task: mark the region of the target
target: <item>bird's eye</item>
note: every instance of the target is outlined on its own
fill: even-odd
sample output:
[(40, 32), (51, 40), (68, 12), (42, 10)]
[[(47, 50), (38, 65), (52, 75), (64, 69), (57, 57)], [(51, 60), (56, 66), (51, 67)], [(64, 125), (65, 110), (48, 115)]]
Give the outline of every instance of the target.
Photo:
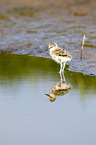
[(54, 46), (49, 47), (52, 48)]

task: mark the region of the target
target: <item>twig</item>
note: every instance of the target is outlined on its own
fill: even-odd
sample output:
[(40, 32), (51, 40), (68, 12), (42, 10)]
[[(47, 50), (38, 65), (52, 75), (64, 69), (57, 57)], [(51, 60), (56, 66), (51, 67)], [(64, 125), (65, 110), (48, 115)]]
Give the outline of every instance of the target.
[(82, 42), (81, 52), (80, 59), (82, 59), (82, 55), (83, 51), (84, 41), (86, 38), (85, 34), (84, 34)]

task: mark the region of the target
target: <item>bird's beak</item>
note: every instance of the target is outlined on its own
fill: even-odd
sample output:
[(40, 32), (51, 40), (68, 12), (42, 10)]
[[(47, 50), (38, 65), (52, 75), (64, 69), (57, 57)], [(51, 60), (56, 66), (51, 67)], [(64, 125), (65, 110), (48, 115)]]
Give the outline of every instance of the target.
[(51, 96), (48, 94), (44, 94), (49, 97)]

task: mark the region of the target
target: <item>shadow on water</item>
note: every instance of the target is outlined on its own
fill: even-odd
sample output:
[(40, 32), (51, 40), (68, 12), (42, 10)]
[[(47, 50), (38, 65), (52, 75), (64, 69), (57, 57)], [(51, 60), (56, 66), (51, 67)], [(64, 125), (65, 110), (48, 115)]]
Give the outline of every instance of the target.
[[(37, 84), (36, 83), (38, 84), (40, 79), (42, 80), (41, 83), (42, 85), (45, 80), (46, 82), (46, 83), (51, 85), (50, 82), (51, 81), (55, 82), (53, 86), (50, 86), (50, 93), (56, 96), (55, 98), (57, 98), (57, 96), (66, 94), (71, 89), (71, 85), (72, 86), (72, 89), (78, 90), (78, 94), (80, 91), (81, 96), (83, 96), (84, 97), (86, 93), (89, 96), (87, 97), (91, 97), (91, 93), (96, 93), (96, 76), (91, 76), (85, 75), (82, 73), (69, 71), (67, 68), (68, 68), (68, 64), (66, 67), (65, 72), (66, 83), (64, 83), (60, 82), (60, 79), (58, 71), (59, 71), (59, 65), (52, 60), (50, 59), (38, 57), (24, 55), (20, 55), (8, 53), (3, 53), (0, 53), (0, 86), (2, 86), (2, 85), (6, 88), (10, 86), (11, 87), (15, 85), (20, 82), (26, 83), (23, 81), (29, 79), (30, 81), (30, 83)], [(72, 84), (70, 85), (67, 84)], [(44, 92), (47, 93), (49, 92)]]

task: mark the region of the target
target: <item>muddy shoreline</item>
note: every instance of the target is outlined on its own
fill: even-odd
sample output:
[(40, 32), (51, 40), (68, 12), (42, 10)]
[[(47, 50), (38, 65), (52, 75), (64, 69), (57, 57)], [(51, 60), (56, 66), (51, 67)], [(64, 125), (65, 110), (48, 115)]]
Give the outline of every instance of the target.
[[(96, 3), (94, 0), (92, 1), (82, 1), (80, 0), (76, 2), (77, 1), (70, 1), (64, 2), (63, 0), (57, 1), (46, 1), (46, 2), (42, 0), (34, 2), (30, 0), (26, 2), (27, 1), (25, 1), (21, 3), (10, 0), (11, 1), (1, 1), (0, 10), (0, 49), (1, 53), (3, 51), (10, 52), (14, 54), (26, 54), (28, 55), (41, 57), (50, 58), (48, 50), (48, 44), (53, 41), (54, 41), (61, 47), (68, 50), (73, 57), (72, 62), (69, 63), (69, 70), (74, 71), (80, 72), (84, 73), (88, 75), (96, 75), (96, 17), (95, 19), (96, 13)], [(82, 38), (85, 33), (87, 38), (84, 47), (83, 58), (84, 59), (80, 60), (80, 53), (77, 51), (81, 49)]]

